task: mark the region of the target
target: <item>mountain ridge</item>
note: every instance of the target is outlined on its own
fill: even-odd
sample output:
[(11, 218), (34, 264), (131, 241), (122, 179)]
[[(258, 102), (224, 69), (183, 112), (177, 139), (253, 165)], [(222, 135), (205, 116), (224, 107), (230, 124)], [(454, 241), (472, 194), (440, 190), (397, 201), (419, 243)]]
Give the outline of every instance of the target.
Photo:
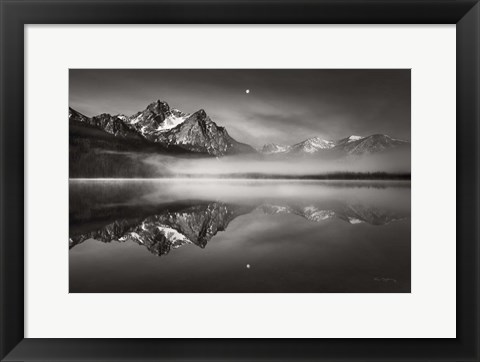
[(334, 158), (372, 154), (411, 146), (409, 141), (400, 140), (384, 134), (375, 134), (363, 137), (355, 135), (336, 140), (326, 140), (317, 136), (309, 138), (291, 145), (281, 145), (273, 143), (266, 144), (258, 151), (248, 144), (239, 142), (230, 136), (225, 127), (219, 126), (209, 117), (203, 108), (193, 113), (185, 113), (175, 108), (171, 108), (167, 102), (157, 100), (147, 105), (145, 109), (130, 116), (120, 114), (114, 115), (103, 113), (89, 118), (69, 106), (69, 123), (76, 125), (87, 125), (103, 131), (119, 139), (141, 141), (160, 146), (167, 152), (176, 152), (180, 150), (191, 153), (220, 157), (229, 155), (248, 154), (257, 154), (280, 157), (307, 156), (325, 155)]
[(384, 134), (374, 134), (366, 137), (353, 135), (337, 140), (326, 140), (319, 137), (312, 137), (292, 145), (281, 145), (272, 143), (264, 145), (260, 152), (266, 155), (284, 155), (288, 156), (297, 155), (311, 155), (320, 154), (328, 152), (332, 154), (336, 153), (340, 155), (347, 155), (354, 156), (377, 153), (406, 146), (411, 146), (409, 141), (396, 139)]

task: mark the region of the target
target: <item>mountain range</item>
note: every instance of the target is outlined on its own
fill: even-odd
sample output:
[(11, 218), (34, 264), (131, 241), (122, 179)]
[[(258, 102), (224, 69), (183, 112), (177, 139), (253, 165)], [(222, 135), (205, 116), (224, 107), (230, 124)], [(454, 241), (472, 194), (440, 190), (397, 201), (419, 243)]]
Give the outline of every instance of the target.
[(87, 133), (90, 138), (111, 136), (110, 143), (116, 143), (116, 149), (121, 150), (124, 143), (139, 145), (143, 147), (156, 147), (163, 152), (185, 152), (219, 157), (227, 155), (248, 154), (259, 154), (265, 157), (273, 156), (280, 157), (329, 155), (335, 157), (354, 156), (378, 153), (400, 148), (410, 147), (410, 142), (393, 138), (387, 135), (377, 134), (364, 137), (354, 135), (338, 140), (325, 140), (318, 137), (313, 137), (292, 145), (266, 144), (259, 152), (247, 144), (239, 142), (230, 136), (225, 128), (217, 125), (202, 108), (191, 114), (186, 113), (171, 107), (165, 102), (158, 100), (148, 105), (145, 109), (130, 116), (120, 114), (116, 115), (102, 114), (92, 117), (88, 117), (69, 107), (69, 120), (72, 139), (72, 130), (85, 137), (85, 127), (96, 130), (102, 133)]
[(320, 154), (328, 154), (341, 156), (350, 155), (362, 155), (378, 153), (401, 148), (410, 147), (410, 142), (393, 138), (387, 135), (379, 134), (376, 134), (364, 137), (354, 135), (338, 140), (325, 140), (318, 137), (313, 137), (292, 145), (266, 144), (261, 150), (262, 154), (273, 155), (285, 155), (289, 156), (298, 155), (308, 155), (312, 156)]

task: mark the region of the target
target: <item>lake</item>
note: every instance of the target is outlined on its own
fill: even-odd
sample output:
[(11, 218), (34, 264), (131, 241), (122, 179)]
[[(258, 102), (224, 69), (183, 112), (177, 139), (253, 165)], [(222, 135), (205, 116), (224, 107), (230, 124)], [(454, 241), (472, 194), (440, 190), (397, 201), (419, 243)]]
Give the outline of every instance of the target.
[(411, 286), (411, 197), (410, 181), (300, 181), (177, 179), (157, 180), (70, 180), (69, 291), (75, 293), (313, 293), (409, 293)]

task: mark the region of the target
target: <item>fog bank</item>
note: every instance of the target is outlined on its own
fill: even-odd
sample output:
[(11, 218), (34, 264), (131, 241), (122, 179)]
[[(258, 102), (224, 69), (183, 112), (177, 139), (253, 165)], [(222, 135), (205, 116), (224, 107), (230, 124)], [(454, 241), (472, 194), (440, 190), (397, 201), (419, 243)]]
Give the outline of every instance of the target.
[(281, 159), (239, 156), (231, 156), (220, 158), (183, 158), (161, 155), (149, 155), (142, 161), (157, 170), (159, 175), (173, 177), (192, 176), (222, 176), (236, 174), (289, 175), (295, 176), (310, 175), (318, 175), (342, 172), (362, 173), (373, 172), (402, 173), (410, 173), (410, 151), (405, 151), (391, 153), (351, 157), (334, 160), (315, 158), (303, 158)]

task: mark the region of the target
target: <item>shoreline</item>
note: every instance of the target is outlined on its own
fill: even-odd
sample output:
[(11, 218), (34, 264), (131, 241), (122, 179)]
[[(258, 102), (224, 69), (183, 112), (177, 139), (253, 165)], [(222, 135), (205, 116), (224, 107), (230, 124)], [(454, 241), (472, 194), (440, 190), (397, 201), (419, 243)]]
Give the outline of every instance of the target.
[(207, 178), (204, 177), (200, 178), (69, 178), (69, 181), (119, 181), (138, 181), (142, 182), (155, 181), (221, 181), (229, 182), (234, 181), (263, 181), (267, 182), (272, 181), (306, 182), (317, 181), (321, 181), (326, 182), (330, 181), (337, 182), (339, 181), (346, 182), (411, 182), (411, 179), (336, 179), (332, 178), (326, 179), (288, 178)]

